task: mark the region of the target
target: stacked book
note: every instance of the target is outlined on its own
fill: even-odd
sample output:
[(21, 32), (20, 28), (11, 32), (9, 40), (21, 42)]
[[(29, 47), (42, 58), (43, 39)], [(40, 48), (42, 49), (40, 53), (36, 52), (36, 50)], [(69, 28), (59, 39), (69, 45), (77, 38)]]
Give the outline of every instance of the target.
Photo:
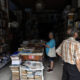
[(20, 65), (21, 63), (21, 58), (20, 60), (19, 56), (15, 56), (17, 55), (13, 56), (15, 55), (11, 56), (12, 65)]
[(19, 56), (17, 55), (12, 55), (11, 57), (12, 65), (10, 67), (12, 74), (12, 80), (20, 80), (20, 69), (19, 68), (21, 67), (19, 67), (21, 63), (21, 60)]
[(34, 61), (25, 61), (24, 64), (23, 63), (21, 67), (20, 65), (20, 79), (23, 80), (44, 80), (43, 75), (43, 70), (44, 68), (42, 62)]
[(10, 66), (10, 67), (12, 74), (12, 80), (20, 80), (20, 73), (19, 66)]

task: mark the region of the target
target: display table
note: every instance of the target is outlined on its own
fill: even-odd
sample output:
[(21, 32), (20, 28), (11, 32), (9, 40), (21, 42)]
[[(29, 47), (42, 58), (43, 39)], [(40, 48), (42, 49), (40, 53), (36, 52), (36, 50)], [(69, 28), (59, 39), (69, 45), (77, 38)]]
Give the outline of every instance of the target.
[(12, 80), (44, 80), (43, 71), (44, 68), (42, 60), (43, 58), (44, 53), (44, 49), (41, 45), (40, 42), (38, 43), (33, 44), (35, 43), (27, 43), (27, 47), (23, 46), (23, 47), (18, 48), (18, 53), (11, 56), (12, 63), (12, 67), (11, 65), (10, 68), (12, 72)]

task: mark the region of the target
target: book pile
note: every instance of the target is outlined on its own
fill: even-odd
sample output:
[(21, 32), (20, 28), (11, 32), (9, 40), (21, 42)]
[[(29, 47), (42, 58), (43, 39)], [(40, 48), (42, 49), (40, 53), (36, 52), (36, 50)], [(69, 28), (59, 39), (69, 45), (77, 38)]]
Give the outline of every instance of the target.
[(15, 56), (17, 55), (13, 56), (15, 55), (11, 56), (12, 65), (20, 65), (21, 63), (21, 58), (20, 60), (19, 56)]
[(28, 61), (24, 62), (24, 63), (21, 67), (20, 65), (20, 69), (21, 73), (20, 74), (21, 80), (43, 80), (43, 72), (44, 66), (43, 68), (42, 62), (34, 61)]

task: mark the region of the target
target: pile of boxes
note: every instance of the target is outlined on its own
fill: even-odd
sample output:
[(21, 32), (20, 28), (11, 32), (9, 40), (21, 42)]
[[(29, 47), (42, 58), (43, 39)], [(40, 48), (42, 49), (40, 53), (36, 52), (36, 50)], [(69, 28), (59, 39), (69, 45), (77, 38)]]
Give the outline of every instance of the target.
[(21, 60), (19, 56), (17, 55), (12, 55), (11, 57), (12, 63), (10, 67), (12, 74), (12, 80), (20, 80), (20, 67), (19, 67), (21, 63)]
[(12, 74), (12, 80), (20, 80), (20, 73), (19, 66), (10, 66), (10, 67)]

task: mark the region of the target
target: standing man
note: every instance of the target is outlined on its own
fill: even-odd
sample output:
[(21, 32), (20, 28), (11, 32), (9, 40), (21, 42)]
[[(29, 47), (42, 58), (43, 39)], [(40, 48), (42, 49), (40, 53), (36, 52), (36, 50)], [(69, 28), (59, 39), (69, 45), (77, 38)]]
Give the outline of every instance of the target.
[(80, 80), (80, 43), (76, 41), (76, 39), (78, 36), (78, 31), (76, 29), (72, 29), (70, 33), (70, 37), (62, 42), (62, 43), (56, 51), (59, 56), (62, 57), (62, 58), (64, 62), (63, 71), (63, 75), (62, 80)]

